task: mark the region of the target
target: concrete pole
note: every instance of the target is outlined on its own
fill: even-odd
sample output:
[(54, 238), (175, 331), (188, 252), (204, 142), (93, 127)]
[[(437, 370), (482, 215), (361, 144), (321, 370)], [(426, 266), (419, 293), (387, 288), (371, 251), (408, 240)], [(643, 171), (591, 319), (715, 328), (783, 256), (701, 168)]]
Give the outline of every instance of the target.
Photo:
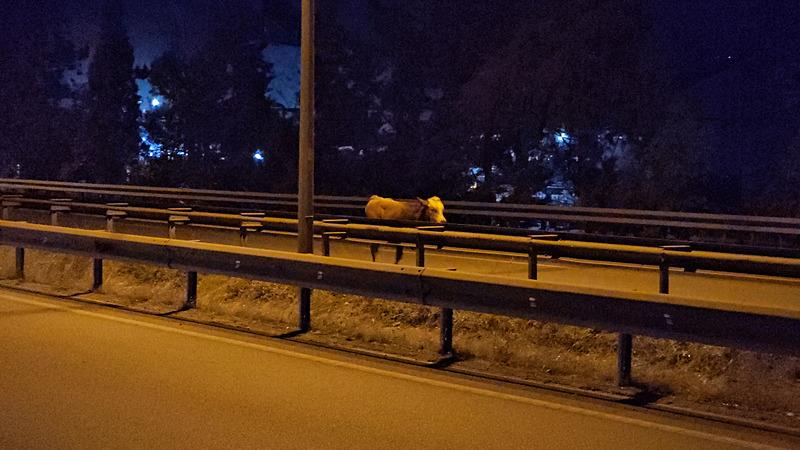
[[(315, 106), (314, 93), (314, 36), (315, 0), (302, 0), (301, 7), (301, 77), (300, 120), (298, 194), (298, 253), (313, 253), (313, 208), (314, 186), (314, 110)], [(307, 331), (310, 327), (310, 307), (311, 289), (303, 287), (298, 290), (299, 312), (299, 327), (301, 331)]]
[(314, 83), (314, 0), (302, 0), (301, 55), (301, 88), (300, 111), (299, 162), (298, 195), (298, 251), (302, 253), (313, 253), (313, 224), (309, 228), (306, 217), (313, 216), (314, 176), (314, 110), (315, 106)]

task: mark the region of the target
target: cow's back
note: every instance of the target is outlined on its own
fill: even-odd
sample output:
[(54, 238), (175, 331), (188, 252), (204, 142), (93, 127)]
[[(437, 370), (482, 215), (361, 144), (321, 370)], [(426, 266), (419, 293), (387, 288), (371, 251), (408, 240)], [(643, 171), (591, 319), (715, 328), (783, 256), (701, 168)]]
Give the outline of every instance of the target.
[(370, 198), (365, 208), (366, 217), (371, 218), (391, 220), (419, 220), (415, 217), (415, 213), (408, 203), (399, 201), (389, 198), (384, 198), (373, 194)]

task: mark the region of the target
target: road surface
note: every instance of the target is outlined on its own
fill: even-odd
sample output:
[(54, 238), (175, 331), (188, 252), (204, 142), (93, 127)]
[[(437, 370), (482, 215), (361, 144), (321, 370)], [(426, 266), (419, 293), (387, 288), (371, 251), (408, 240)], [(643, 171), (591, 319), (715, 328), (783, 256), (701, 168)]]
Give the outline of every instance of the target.
[(266, 339), (184, 322), (0, 289), (0, 449), (48, 448), (194, 448), (493, 448), (648, 449), (799, 448), (800, 439), (636, 409), (630, 407), (490, 383), (432, 370), (314, 349), (297, 343)]

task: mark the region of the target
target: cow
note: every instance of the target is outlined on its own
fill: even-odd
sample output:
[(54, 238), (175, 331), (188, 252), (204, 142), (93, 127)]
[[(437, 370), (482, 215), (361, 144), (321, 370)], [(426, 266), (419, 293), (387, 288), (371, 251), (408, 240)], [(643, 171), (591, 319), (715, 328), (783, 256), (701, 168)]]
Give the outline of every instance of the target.
[(365, 210), (366, 216), (370, 218), (394, 220), (407, 220), (424, 221), (436, 223), (447, 223), (443, 214), (444, 206), (440, 198), (436, 196), (431, 197), (426, 200), (419, 198), (415, 200), (403, 201), (399, 201), (389, 198), (384, 198), (377, 195), (373, 195), (369, 199), (366, 205)]

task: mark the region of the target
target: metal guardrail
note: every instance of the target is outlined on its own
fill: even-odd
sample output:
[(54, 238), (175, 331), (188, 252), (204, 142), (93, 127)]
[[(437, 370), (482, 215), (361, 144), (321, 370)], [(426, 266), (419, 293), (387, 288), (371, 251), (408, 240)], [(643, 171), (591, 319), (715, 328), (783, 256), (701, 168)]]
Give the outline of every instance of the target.
[[(599, 243), (549, 241), (554, 235), (519, 237), (429, 230), (442, 228), (437, 226), (425, 226), (414, 229), (342, 223), (341, 218), (331, 221), (317, 221), (314, 228), (322, 234), (323, 253), (330, 256), (330, 237), (390, 240), (397, 250), (396, 263), (401, 259), (403, 247), (399, 243), (414, 243), (416, 247), (417, 266), (424, 266), (425, 244), (454, 247), (527, 253), (529, 263), (528, 278), (534, 280), (538, 278), (538, 256), (542, 254), (586, 259), (654, 265), (659, 267), (659, 293), (669, 294), (670, 267), (682, 267), (687, 270), (703, 269), (777, 276), (800, 277), (800, 258), (780, 258), (692, 251), (688, 246), (670, 245), (657, 249), (645, 247), (612, 245)], [(298, 220), (266, 217), (259, 213), (230, 214), (195, 212), (188, 208), (174, 208), (166, 209), (130, 207), (123, 203), (103, 205), (72, 202), (68, 199), (45, 200), (16, 198), (3, 200), (2, 218), (7, 219), (14, 208), (27, 204), (49, 209), (51, 225), (58, 225), (60, 216), (71, 211), (106, 212), (107, 231), (113, 231), (115, 222), (126, 216), (167, 221), (170, 238), (175, 238), (177, 226), (184, 226), (190, 223), (239, 228), (241, 245), (246, 245), (248, 234), (266, 229), (295, 232)], [(623, 331), (618, 337), (618, 378), (620, 385), (629, 385), (632, 354), (632, 335)], [(440, 313), (440, 352), (443, 356), (452, 355), (453, 312), (451, 308), (443, 307)], [(193, 305), (196, 298), (197, 273), (190, 270), (187, 274), (187, 305)], [(102, 284), (102, 258), (95, 258), (93, 266), (93, 284), (95, 288)], [(24, 249), (18, 247), (16, 255), (18, 278), (24, 272)], [(301, 329), (306, 329), (308, 321), (304, 319)], [(671, 316), (665, 316), (667, 321), (672, 321)]]
[(616, 332), (705, 343), (758, 351), (800, 356), (800, 307), (791, 309), (741, 304), (729, 304), (668, 295), (624, 292), (559, 285), (537, 281), (424, 268), (355, 261), (317, 255), (292, 253), (250, 248), (64, 228), (6, 221), (0, 221), (0, 244), (24, 248), (35, 248), (90, 257), (100, 260), (106, 258), (154, 264), (184, 270), (194, 275), (195, 284), (189, 283), (186, 305), (191, 306), (196, 298), (196, 276), (198, 272), (274, 282), (460, 310), (473, 311), (597, 328)]
[[(424, 229), (327, 222), (323, 220), (314, 222), (315, 233), (340, 232), (351, 238), (426, 245), (528, 254), (534, 259), (539, 255), (545, 255), (578, 259), (659, 266), (666, 272), (671, 266), (692, 270), (708, 270), (774, 276), (800, 278), (800, 259), (764, 256), (742, 255), (694, 250), (672, 246), (661, 248), (600, 243), (555, 241), (533, 235), (524, 237), (448, 231), (432, 231)], [(10, 209), (23, 205), (31, 205), (50, 210), (52, 224), (57, 224), (57, 216), (64, 213), (63, 207), (69, 205), (69, 211), (105, 215), (124, 213), (127, 217), (156, 220), (169, 223), (171, 228), (183, 224), (213, 225), (240, 229), (257, 228), (266, 230), (296, 232), (297, 220), (262, 216), (251, 214), (232, 214), (197, 212), (186, 208), (161, 209), (124, 206), (120, 204), (104, 205), (97, 204), (20, 198), (4, 201), (3, 218), (10, 218)]]
[[(448, 201), (448, 214), (469, 218), (497, 218), (527, 221), (547, 221), (585, 225), (649, 227), (684, 230), (700, 233), (704, 232), (775, 235), (795, 242), (800, 236), (800, 218), (794, 218), (658, 211), (514, 204)], [(0, 190), (8, 192), (53, 192), (135, 199), (185, 201), (195, 204), (225, 204), (241, 206), (276, 207), (289, 210), (296, 206), (296, 196), (292, 194), (279, 194), (119, 185), (96, 185), (92, 184), (30, 180), (0, 179)], [(316, 210), (345, 211), (362, 211), (367, 198), (361, 197), (316, 196)]]

